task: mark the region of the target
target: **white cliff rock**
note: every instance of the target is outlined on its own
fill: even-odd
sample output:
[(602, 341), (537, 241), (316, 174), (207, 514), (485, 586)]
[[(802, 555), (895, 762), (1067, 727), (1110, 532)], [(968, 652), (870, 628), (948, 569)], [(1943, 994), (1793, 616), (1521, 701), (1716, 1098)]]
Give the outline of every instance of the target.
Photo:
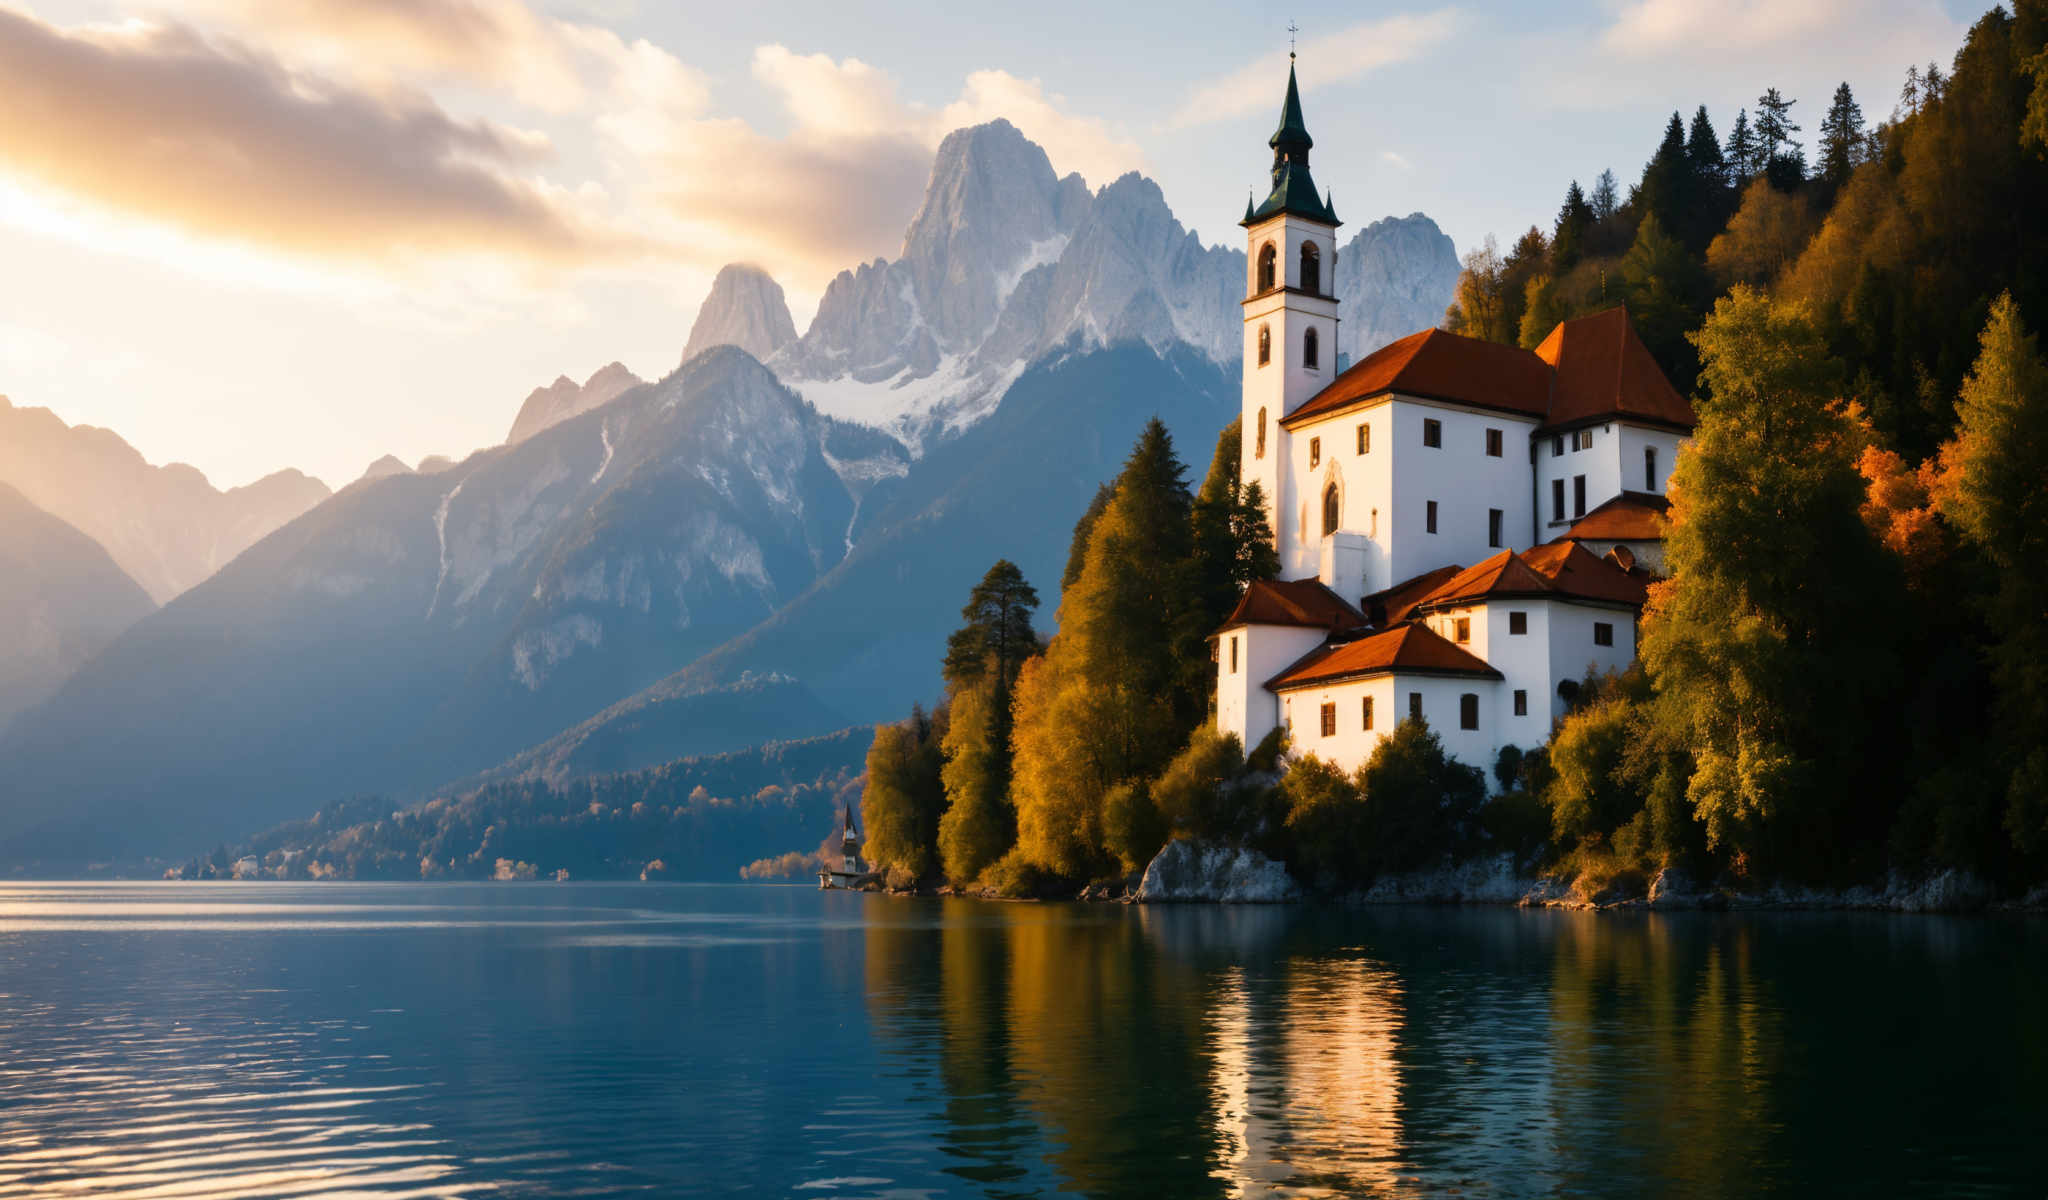
[(604, 405), (643, 381), (617, 361), (602, 367), (580, 386), (567, 376), (560, 376), (549, 386), (534, 389), (524, 401), (506, 440), (506, 444), (517, 444), (545, 429)]
[(1360, 228), (1338, 254), (1333, 283), (1339, 297), (1339, 350), (1353, 362), (1397, 339), (1439, 324), (1453, 297), (1461, 267), (1453, 243), (1427, 215), (1417, 212), (1406, 217), (1387, 217)]
[(764, 361), (798, 339), (781, 286), (759, 266), (736, 262), (721, 268), (695, 319), (682, 357), (685, 362), (716, 345), (733, 345)]

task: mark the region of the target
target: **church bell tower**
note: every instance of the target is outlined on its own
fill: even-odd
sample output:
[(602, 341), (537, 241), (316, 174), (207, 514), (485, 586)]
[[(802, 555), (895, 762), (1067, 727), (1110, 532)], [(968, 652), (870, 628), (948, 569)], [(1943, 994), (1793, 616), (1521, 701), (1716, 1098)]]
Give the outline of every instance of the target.
[(1314, 142), (1305, 128), (1291, 54), (1289, 74), (1279, 125), (1268, 141), (1273, 153), (1270, 194), (1259, 204), (1248, 203), (1241, 225), (1246, 229), (1248, 257), (1247, 297), (1242, 304), (1244, 331), (1241, 448), (1241, 481), (1260, 485), (1281, 558), (1283, 579), (1316, 575), (1317, 565), (1299, 553), (1302, 496), (1295, 495), (1295, 479), (1308, 479), (1306, 460), (1290, 469), (1294, 447), (1278, 422), (1324, 388), (1337, 374), (1338, 303), (1333, 289), (1338, 221), (1327, 196), (1319, 193), (1309, 173), (1309, 154)]

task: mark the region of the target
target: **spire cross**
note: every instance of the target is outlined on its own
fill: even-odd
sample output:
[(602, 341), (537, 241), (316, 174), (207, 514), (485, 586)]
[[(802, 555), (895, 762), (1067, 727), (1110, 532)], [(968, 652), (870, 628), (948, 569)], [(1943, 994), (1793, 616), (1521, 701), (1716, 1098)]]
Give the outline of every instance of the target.
[(1299, 26), (1291, 20), (1287, 28), (1290, 35), (1290, 61), (1296, 57), (1296, 35), (1299, 31)]

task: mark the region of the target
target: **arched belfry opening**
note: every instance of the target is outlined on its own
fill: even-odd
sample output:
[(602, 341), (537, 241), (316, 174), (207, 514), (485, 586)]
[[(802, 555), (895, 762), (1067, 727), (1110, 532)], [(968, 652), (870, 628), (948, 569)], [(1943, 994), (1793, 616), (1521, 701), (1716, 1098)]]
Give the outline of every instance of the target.
[(1277, 250), (1271, 242), (1267, 242), (1260, 251), (1258, 258), (1257, 291), (1262, 293), (1271, 290), (1275, 287), (1277, 266)]
[(1320, 251), (1314, 241), (1303, 241), (1300, 250), (1300, 288), (1309, 293), (1318, 295), (1322, 294)]

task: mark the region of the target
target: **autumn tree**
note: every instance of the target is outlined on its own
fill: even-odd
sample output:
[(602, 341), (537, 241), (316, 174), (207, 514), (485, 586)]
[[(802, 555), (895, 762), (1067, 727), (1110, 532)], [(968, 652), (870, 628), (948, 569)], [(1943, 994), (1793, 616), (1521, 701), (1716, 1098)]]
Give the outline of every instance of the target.
[(945, 732), (944, 713), (929, 715), (916, 706), (909, 720), (878, 727), (866, 760), (866, 783), (861, 804), (862, 823), (866, 830), (865, 853), (870, 862), (886, 873), (892, 886), (906, 886), (927, 876), (936, 866), (939, 826), (945, 798), (941, 774), (943, 760), (941, 746)]
[(1782, 193), (1760, 178), (1743, 190), (1742, 202), (1725, 229), (1707, 247), (1706, 261), (1716, 280), (1724, 286), (1740, 282), (1767, 287), (1806, 249), (1815, 227), (1806, 197)]
[(2048, 373), (2048, 365), (2009, 293), (1994, 302), (1977, 359), (1958, 400), (1959, 434), (1943, 455), (1946, 479), (1938, 497), (1942, 512), (1993, 565), (1996, 582), (1983, 604), (1993, 635), (1992, 676), (1997, 692), (1997, 712), (2009, 773), (2006, 825), (2017, 845), (2029, 853), (2048, 849), (2048, 709), (2048, 606), (2043, 603), (2039, 571), (2048, 558)]
[(1694, 341), (1702, 362), (1695, 440), (1675, 465), (1666, 562), (1671, 579), (1654, 589), (1640, 651), (1654, 682), (1664, 731), (1695, 763), (1686, 794), (1710, 842), (1796, 874), (1846, 865), (1883, 838), (1889, 783), (1885, 770), (1897, 673), (1888, 615), (1899, 603), (1897, 578), (1860, 514), (1865, 488), (1856, 467), (1857, 431), (1836, 405), (1841, 373), (1804, 308), (1739, 285), (1717, 304)]

